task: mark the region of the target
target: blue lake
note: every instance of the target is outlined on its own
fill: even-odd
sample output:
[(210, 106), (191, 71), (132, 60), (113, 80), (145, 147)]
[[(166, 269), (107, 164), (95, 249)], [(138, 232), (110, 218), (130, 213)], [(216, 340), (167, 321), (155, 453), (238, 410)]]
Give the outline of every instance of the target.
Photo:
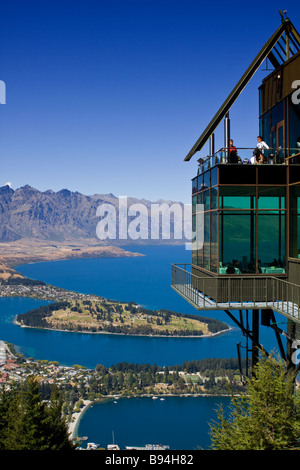
[[(155, 338), (102, 334), (89, 334), (51, 331), (18, 327), (11, 320), (18, 314), (38, 307), (46, 302), (31, 299), (17, 298), (0, 298), (0, 339), (13, 343), (27, 356), (32, 356), (36, 359), (55, 360), (65, 365), (80, 364), (92, 369), (98, 364), (109, 366), (118, 362), (147, 363), (171, 366), (185, 361), (211, 357), (237, 357), (237, 343), (245, 344), (245, 338), (225, 312), (212, 311), (198, 312), (201, 316), (218, 318), (233, 327), (229, 332), (210, 338)], [(143, 257), (84, 259), (31, 264), (18, 267), (19, 271), (30, 278), (38, 279), (57, 286), (80, 292), (100, 295), (111, 299), (133, 301), (151, 309), (163, 308), (189, 314), (197, 314), (196, 310), (170, 288), (171, 276), (171, 263), (190, 263), (191, 253), (181, 246), (157, 247), (130, 247), (131, 251), (142, 253)], [(205, 448), (209, 441), (207, 420), (216, 419), (215, 410), (221, 398), (186, 398), (172, 397), (163, 402), (140, 399), (119, 400), (116, 405), (112, 402), (96, 405), (85, 413), (80, 425), (79, 435), (88, 435), (90, 439), (104, 446), (111, 442), (111, 432), (115, 431), (119, 445), (144, 445), (148, 443), (160, 443), (169, 445), (175, 449), (192, 449), (198, 446)], [(274, 332), (265, 328), (261, 328), (260, 341), (268, 351), (275, 350), (276, 343)], [(133, 421), (139, 416), (138, 422)]]
[[(86, 334), (25, 329), (20, 329), (14, 325), (10, 330), (23, 348), (33, 350), (35, 358), (52, 359), (67, 365), (79, 364), (92, 368), (99, 364), (109, 366), (121, 361), (169, 365), (179, 364), (185, 361), (210, 357), (236, 357), (236, 346), (240, 341), (244, 346), (245, 338), (225, 312), (213, 311), (198, 312), (170, 287), (171, 277), (171, 263), (190, 262), (191, 252), (181, 246), (132, 247), (131, 251), (142, 253), (143, 257), (84, 259), (31, 264), (18, 267), (19, 271), (30, 278), (42, 280), (53, 285), (80, 292), (102, 295), (110, 299), (132, 301), (151, 309), (163, 308), (189, 314), (199, 314), (200, 316), (217, 318), (230, 325), (233, 329), (226, 333), (210, 338), (154, 338), (113, 335)], [(261, 342), (268, 351), (275, 348), (275, 333), (264, 328), (261, 332)], [(0, 308), (13, 312), (22, 310), (23, 299), (18, 302), (13, 299), (0, 299)], [(28, 310), (28, 298), (24, 304), (24, 311)]]
[[(88, 436), (90, 442), (95, 442), (105, 448), (114, 441), (123, 449), (127, 446), (137, 446), (141, 447), (147, 444), (160, 444), (169, 445), (171, 450), (195, 450), (199, 448), (208, 449), (210, 445), (210, 425), (217, 417), (216, 411), (221, 403), (226, 411), (230, 401), (229, 397), (166, 397), (164, 401), (144, 398), (124, 398), (94, 405), (86, 411), (80, 422), (79, 431), (80, 436)], [(82, 447), (87, 446), (84, 441)]]

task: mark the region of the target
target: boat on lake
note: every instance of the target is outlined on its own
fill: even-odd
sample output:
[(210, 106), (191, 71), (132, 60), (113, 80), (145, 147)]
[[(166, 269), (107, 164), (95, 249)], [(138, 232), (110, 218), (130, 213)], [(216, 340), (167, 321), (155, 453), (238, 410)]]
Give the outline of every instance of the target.
[(143, 447), (131, 446), (125, 446), (125, 449), (128, 450), (169, 450), (170, 448), (170, 447), (166, 445), (156, 444), (147, 444)]
[(120, 447), (116, 444), (111, 444), (107, 445), (107, 450), (120, 450)]

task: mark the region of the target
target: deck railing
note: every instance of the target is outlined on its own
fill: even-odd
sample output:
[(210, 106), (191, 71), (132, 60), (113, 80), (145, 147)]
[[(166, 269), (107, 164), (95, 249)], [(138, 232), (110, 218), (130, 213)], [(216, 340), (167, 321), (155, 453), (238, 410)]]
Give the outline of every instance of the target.
[[(300, 148), (269, 148), (268, 150), (264, 150), (264, 164), (300, 164)], [(207, 169), (211, 168), (216, 165), (221, 164), (225, 164), (229, 163), (229, 159), (230, 149), (226, 148), (221, 148), (216, 152), (212, 155), (198, 160), (202, 171), (206, 171)], [(237, 148), (237, 154), (239, 158), (238, 164), (247, 162), (251, 163), (251, 159), (253, 155), (254, 148)]]
[(191, 265), (185, 264), (172, 264), (172, 276), (171, 287), (189, 302), (198, 310), (267, 309), (272, 309), (296, 321), (300, 321), (300, 286), (272, 276), (260, 277), (251, 276), (239, 277), (225, 276), (227, 277), (201, 277), (196, 275), (191, 272)]

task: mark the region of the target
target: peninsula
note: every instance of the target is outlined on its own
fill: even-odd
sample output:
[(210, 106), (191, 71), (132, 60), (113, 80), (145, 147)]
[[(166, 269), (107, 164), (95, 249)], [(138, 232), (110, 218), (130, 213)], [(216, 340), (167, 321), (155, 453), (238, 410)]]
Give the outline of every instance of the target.
[(108, 333), (132, 335), (161, 336), (188, 336), (192, 337), (211, 336), (229, 330), (228, 325), (216, 319), (184, 314), (163, 309), (156, 311), (146, 309), (134, 302), (122, 302), (91, 294), (86, 294), (65, 289), (48, 284), (42, 281), (21, 277), (11, 277), (5, 281), (0, 279), (0, 297), (26, 297), (50, 301), (51, 303), (34, 310), (18, 315), (16, 321), (20, 326), (89, 333)]
[(84, 258), (123, 257), (134, 257), (143, 256), (142, 254), (126, 250), (120, 247), (100, 244), (94, 239), (76, 240), (67, 240), (63, 242), (47, 241), (38, 239), (26, 238), (12, 242), (0, 242), (0, 279), (6, 280), (9, 278), (19, 278), (23, 276), (13, 269), (18, 265), (39, 262), (53, 261)]

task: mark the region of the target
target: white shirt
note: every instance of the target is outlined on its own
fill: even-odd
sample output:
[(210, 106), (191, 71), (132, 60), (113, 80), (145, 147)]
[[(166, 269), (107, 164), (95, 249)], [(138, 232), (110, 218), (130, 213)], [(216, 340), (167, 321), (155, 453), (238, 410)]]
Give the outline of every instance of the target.
[(257, 143), (257, 148), (262, 149), (267, 148), (265, 149), (269, 149), (269, 146), (263, 141)]

